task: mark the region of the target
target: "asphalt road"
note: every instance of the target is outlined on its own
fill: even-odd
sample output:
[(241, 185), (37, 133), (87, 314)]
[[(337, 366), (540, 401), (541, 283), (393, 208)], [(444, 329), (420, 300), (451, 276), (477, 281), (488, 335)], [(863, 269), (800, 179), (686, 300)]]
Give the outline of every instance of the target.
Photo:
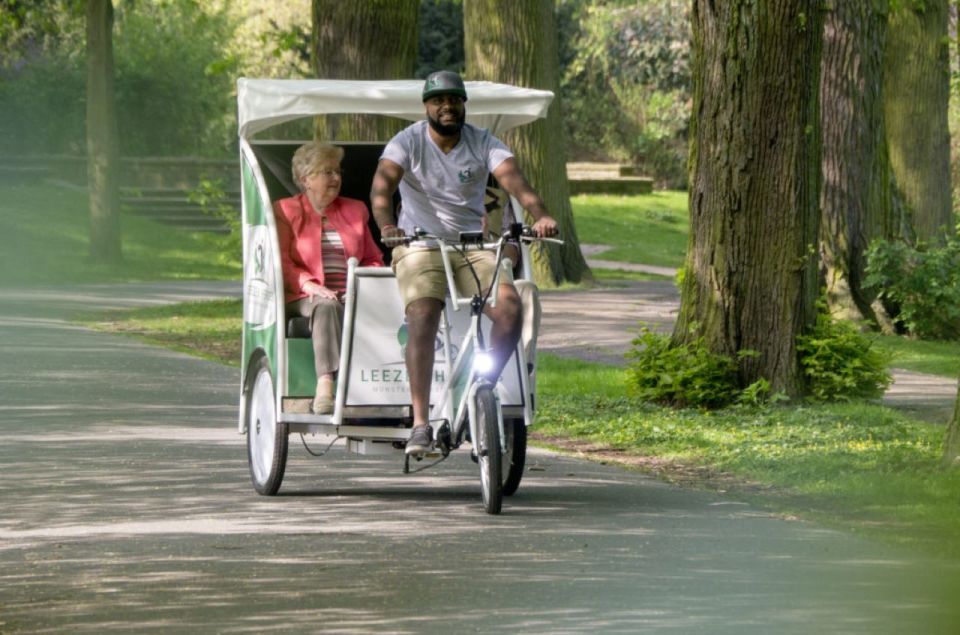
[[(430, 472), (404, 477), (399, 460), (347, 456), (337, 449), (326, 458), (310, 458), (293, 436), (287, 476), (278, 498), (258, 497), (249, 485), (243, 436), (236, 435), (237, 370), (72, 325), (62, 317), (79, 308), (169, 301), (193, 295), (180, 284), (142, 287), (92, 287), (24, 293), (0, 291), (0, 402), (3, 406), (0, 501), (0, 633), (119, 632), (462, 633), (958, 633), (959, 567), (802, 522), (784, 520), (719, 495), (680, 489), (622, 469), (536, 452), (518, 494), (506, 500), (501, 517), (483, 514), (475, 465), (460, 454)], [(220, 292), (200, 285), (197, 295)]]

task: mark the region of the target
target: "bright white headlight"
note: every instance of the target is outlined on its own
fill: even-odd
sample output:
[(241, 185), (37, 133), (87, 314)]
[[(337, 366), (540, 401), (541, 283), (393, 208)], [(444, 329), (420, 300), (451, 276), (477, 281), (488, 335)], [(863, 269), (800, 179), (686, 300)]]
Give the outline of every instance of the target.
[(493, 359), (487, 352), (480, 352), (475, 355), (473, 365), (475, 370), (480, 374), (484, 374), (492, 370), (493, 366)]

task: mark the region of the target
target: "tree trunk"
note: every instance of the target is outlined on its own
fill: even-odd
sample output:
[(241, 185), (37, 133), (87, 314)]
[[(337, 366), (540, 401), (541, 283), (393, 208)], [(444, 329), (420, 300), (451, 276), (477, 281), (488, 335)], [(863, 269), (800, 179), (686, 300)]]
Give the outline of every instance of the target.
[(580, 250), (569, 200), (569, 186), (566, 174), (566, 159), (559, 99), (559, 61), (554, 1), (548, 0), (464, 0), (466, 77), (476, 80), (487, 80), (553, 91), (556, 96), (545, 119), (519, 128), (505, 135), (505, 142), (511, 146), (526, 177), (540, 194), (551, 214), (558, 222), (565, 243), (561, 248), (540, 246), (532, 255), (536, 282), (541, 285), (553, 286), (565, 280), (577, 282), (591, 275)]
[(952, 419), (948, 426), (945, 437), (943, 459), (943, 466), (950, 468), (960, 468), (960, 394), (958, 394), (954, 412)]
[(942, 244), (945, 236), (944, 230), (952, 230), (949, 132), (948, 125), (949, 73), (948, 4), (947, 0), (909, 0), (891, 11), (884, 66), (884, 100), (888, 145), (896, 185), (911, 216), (916, 239), (931, 244)]
[[(412, 78), (416, 64), (418, 0), (357, 0), (350, 2), (327, 0), (313, 0), (313, 39), (311, 53), (311, 62), (317, 77), (328, 79), (376, 80)], [(369, 115), (334, 115), (316, 117), (315, 138), (328, 140), (387, 141), (406, 124), (394, 118)]]
[(897, 238), (901, 220), (895, 216), (891, 184), (890, 164), (886, 146), (882, 95), (883, 55), (887, 25), (887, 3), (869, 2), (836, 2), (826, 11), (820, 92), (823, 150), (822, 165), (823, 187), (821, 194), (822, 219), (820, 247), (828, 300), (832, 314), (845, 319), (870, 320), (889, 326), (890, 320), (872, 293), (864, 290), (865, 253), (872, 240)]
[(90, 257), (93, 262), (116, 263), (122, 259), (117, 175), (118, 139), (115, 111), (114, 88), (114, 68), (112, 44), (113, 9), (111, 0), (88, 0), (86, 7), (87, 92), (86, 131), (90, 212)]
[(695, 0), (693, 12), (693, 111), (691, 137), (690, 237), (681, 294), (681, 308), (673, 338), (681, 344), (702, 333), (711, 351), (732, 356), (749, 349), (758, 355), (740, 359), (740, 380), (745, 386), (762, 377), (769, 381), (773, 390), (793, 396), (805, 392), (794, 340), (814, 322), (818, 279), (816, 249), (819, 228), (820, 148), (818, 91), (823, 19), (819, 0), (744, 0), (736, 3)]

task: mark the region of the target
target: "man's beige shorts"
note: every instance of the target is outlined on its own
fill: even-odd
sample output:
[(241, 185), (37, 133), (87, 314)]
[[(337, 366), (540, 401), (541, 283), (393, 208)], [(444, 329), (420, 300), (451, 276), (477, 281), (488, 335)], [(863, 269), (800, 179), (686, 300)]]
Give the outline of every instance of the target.
[[(415, 300), (423, 298), (434, 298), (443, 302), (448, 294), (446, 275), (439, 249), (401, 246), (396, 246), (392, 252), (392, 267), (397, 279), (399, 288), (405, 307)], [(489, 288), (494, 277), (496, 261), (496, 255), (493, 251), (477, 250), (469, 250), (467, 256), (481, 282), (481, 289), (484, 291)], [(477, 285), (468, 265), (460, 254), (451, 253), (450, 257), (454, 272), (454, 278), (458, 293), (463, 297), (471, 297), (477, 290)], [(501, 275), (500, 284), (512, 284), (512, 277), (506, 269)]]

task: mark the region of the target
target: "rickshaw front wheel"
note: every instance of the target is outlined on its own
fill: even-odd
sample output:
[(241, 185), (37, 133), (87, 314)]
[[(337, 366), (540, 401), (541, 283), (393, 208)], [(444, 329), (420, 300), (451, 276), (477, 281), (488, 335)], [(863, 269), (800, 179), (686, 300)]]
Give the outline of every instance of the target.
[(475, 397), (475, 412), (477, 419), (476, 425), (478, 438), (475, 449), (480, 469), (482, 496), (486, 511), (491, 514), (500, 514), (503, 494), (502, 485), (501, 460), (502, 460), (496, 398), (489, 386), (483, 386), (477, 389)]
[(288, 432), (286, 423), (278, 423), (276, 414), (274, 385), (267, 358), (261, 356), (250, 370), (252, 374), (252, 384), (246, 395), (246, 418), (248, 458), (251, 480), (256, 491), (261, 495), (272, 496), (278, 492), (284, 475), (288, 450)]
[(502, 470), (503, 482), (502, 491), (504, 496), (512, 496), (518, 489), (523, 475), (527, 445), (527, 432), (526, 425), (523, 419), (504, 419), (504, 425), (505, 445), (507, 452), (502, 458)]

